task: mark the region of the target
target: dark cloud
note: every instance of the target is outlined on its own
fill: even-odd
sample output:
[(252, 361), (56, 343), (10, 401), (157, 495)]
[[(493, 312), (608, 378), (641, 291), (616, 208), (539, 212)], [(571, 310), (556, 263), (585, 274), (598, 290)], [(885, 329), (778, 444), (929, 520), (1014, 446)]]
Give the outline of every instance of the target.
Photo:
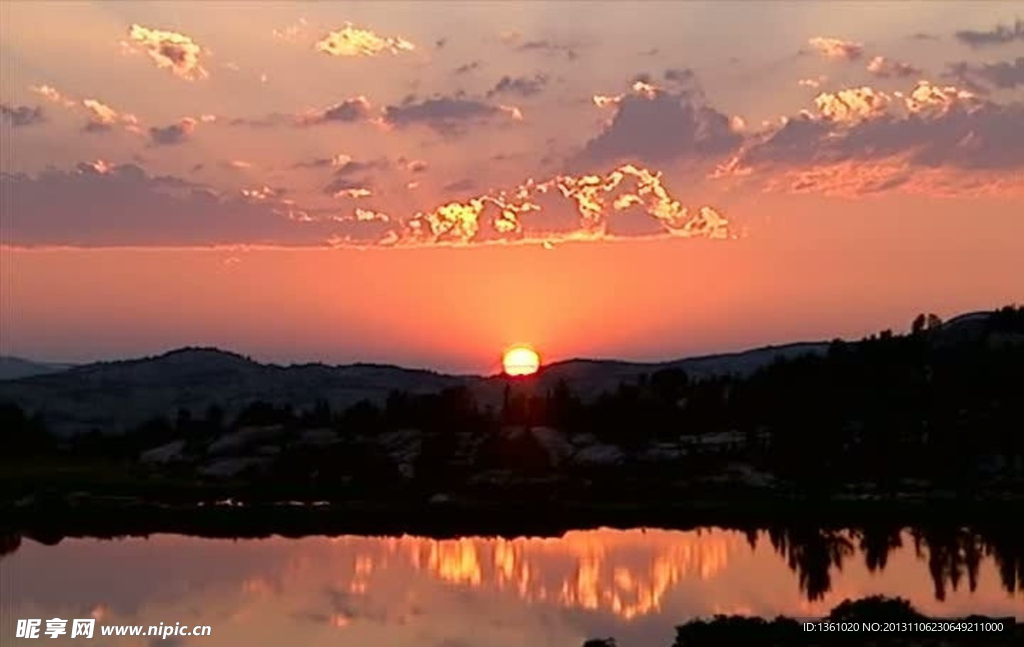
[(962, 30), (955, 32), (955, 37), (962, 43), (972, 48), (978, 48), (1002, 45), (1018, 40), (1024, 41), (1024, 20), (1018, 19), (1011, 25), (999, 24), (989, 30)]
[(498, 95), (506, 95), (510, 94), (522, 97), (530, 97), (541, 93), (545, 88), (549, 80), (547, 76), (543, 74), (537, 74), (531, 77), (525, 76), (517, 77), (503, 76), (492, 89), (487, 92), (487, 97), (492, 97)]
[(341, 175), (337, 175), (324, 187), (324, 192), (330, 195), (337, 195), (347, 193), (355, 196), (357, 192), (370, 191), (370, 185), (366, 182), (360, 181)]
[(691, 68), (668, 68), (663, 74), (664, 80), (680, 83), (690, 83), (695, 81), (695, 74)]
[(299, 122), (304, 125), (311, 125), (331, 123), (350, 123), (364, 120), (370, 117), (371, 105), (363, 95), (345, 100), (321, 110), (301, 116)]
[(477, 70), (481, 65), (480, 61), (473, 61), (459, 66), (453, 70), (453, 73), (457, 75), (467, 74), (468, 73)]
[(918, 76), (922, 73), (921, 69), (905, 62), (889, 59), (883, 56), (875, 56), (869, 62), (866, 69), (870, 73), (880, 78), (905, 78)]
[[(834, 94), (824, 93), (817, 100), (819, 116), (806, 111), (773, 131), (753, 137), (730, 166), (743, 175), (759, 173), (775, 185), (789, 180), (788, 190), (854, 194), (875, 193), (900, 187), (922, 191), (926, 181), (937, 181), (947, 191), (997, 189), (1024, 166), (1024, 103), (997, 104), (950, 86), (942, 87), (921, 81), (913, 92), (891, 96), (868, 88), (856, 88)], [(844, 111), (836, 107), (840, 103), (847, 107)]]
[(174, 145), (183, 143), (189, 139), (195, 128), (196, 120), (191, 118), (185, 118), (178, 123), (163, 127), (151, 127), (149, 130), (150, 139), (153, 145)]
[(444, 37), (440, 38), (435, 41), (435, 47), (438, 49), (442, 49), (447, 45), (448, 39)]
[(909, 37), (914, 40), (939, 40), (940, 36), (929, 33), (923, 32), (918, 32), (914, 34)]
[(492, 105), (475, 99), (443, 97), (437, 97), (403, 105), (386, 107), (383, 116), (384, 122), (394, 127), (405, 127), (413, 125), (423, 125), (443, 134), (449, 135), (461, 133), (466, 126), (490, 121), (510, 114), (514, 118), (517, 114), (512, 110)]
[(369, 101), (363, 95), (344, 100), (320, 110), (311, 110), (297, 115), (282, 113), (272, 113), (263, 117), (242, 117), (230, 119), (225, 122), (232, 126), (240, 126), (256, 128), (265, 128), (290, 125), (295, 126), (310, 126), (334, 123), (351, 123), (369, 119), (372, 107)]
[(924, 166), (952, 166), (967, 169), (989, 169), (1024, 167), (1024, 104), (1001, 105), (986, 103), (972, 110), (955, 108), (934, 116), (920, 114), (892, 115), (866, 120), (847, 127), (837, 127), (834, 123), (805, 116), (791, 120), (764, 143), (752, 148), (745, 157), (747, 162), (782, 161), (798, 164), (855, 160), (865, 161), (903, 155), (913, 164)]
[(674, 93), (637, 83), (633, 92), (618, 98), (615, 102), (615, 115), (610, 124), (596, 137), (586, 144), (577, 161), (586, 165), (598, 165), (616, 161), (637, 161), (645, 163), (656, 163), (681, 159), (719, 156), (735, 150), (743, 139), (732, 130), (729, 117), (707, 106), (694, 93), (684, 92)]
[[(85, 246), (256, 244), (315, 245), (345, 233), (346, 224), (330, 219), (312, 221), (269, 200), (251, 201), (239, 196), (223, 196), (203, 185), (174, 177), (150, 175), (139, 166), (130, 164), (115, 166), (96, 161), (69, 171), (51, 170), (34, 175), (0, 173), (0, 191), (5, 196), (2, 244), (31, 246), (48, 245)], [(254, 193), (266, 198), (275, 192), (268, 190)]]
[(466, 178), (444, 185), (443, 190), (447, 192), (463, 192), (475, 190), (478, 186), (477, 182), (471, 178)]
[(949, 65), (949, 75), (975, 90), (985, 90), (989, 88), (1002, 89), (1011, 89), (1024, 85), (1024, 57), (1019, 57), (1011, 62), (1006, 61), (976, 65), (965, 62), (956, 63)]
[(42, 123), (46, 120), (42, 106), (31, 107), (22, 105), (17, 106), (13, 106), (6, 103), (0, 103), (0, 117), (15, 127), (22, 127)]
[(563, 42), (548, 38), (536, 39), (523, 41), (518, 33), (514, 33), (506, 36), (504, 40), (511, 45), (516, 51), (525, 52), (537, 52), (550, 55), (561, 55), (572, 62), (578, 58), (578, 51), (579, 45), (575, 43)]

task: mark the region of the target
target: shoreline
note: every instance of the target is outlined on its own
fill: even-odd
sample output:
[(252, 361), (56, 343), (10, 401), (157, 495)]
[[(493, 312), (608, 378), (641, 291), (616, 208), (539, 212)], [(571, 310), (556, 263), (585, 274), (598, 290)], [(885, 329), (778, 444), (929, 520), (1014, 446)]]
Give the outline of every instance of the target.
[(416, 535), (443, 538), (462, 536), (559, 536), (571, 530), (650, 528), (689, 530), (705, 527), (750, 530), (778, 527), (813, 527), (833, 529), (864, 527), (977, 527), (1002, 528), (1016, 525), (1015, 515), (1021, 508), (1024, 498), (1017, 495), (987, 500), (921, 498), (860, 501), (801, 498), (713, 499), (661, 502), (512, 501), (448, 499), (425, 502), (352, 500), (327, 502), (240, 502), (229, 498), (218, 502), (169, 503), (120, 497), (74, 496), (25, 500), (0, 505), (0, 532), (43, 539), (43, 543), (67, 537), (109, 537), (175, 534), (214, 538), (301, 537), (315, 535)]

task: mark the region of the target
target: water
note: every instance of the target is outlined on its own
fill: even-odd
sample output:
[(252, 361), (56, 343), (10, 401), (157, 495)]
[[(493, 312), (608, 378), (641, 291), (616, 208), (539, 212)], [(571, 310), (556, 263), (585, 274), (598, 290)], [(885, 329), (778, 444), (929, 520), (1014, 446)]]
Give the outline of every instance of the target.
[[(689, 531), (603, 529), (572, 532), (558, 538), (466, 538), (443, 540), (415, 537), (325, 537), (228, 540), (166, 535), (118, 540), (70, 539), (49, 547), (27, 539), (1, 560), (3, 645), (10, 644), (17, 618), (97, 618), (100, 624), (156, 624), (211, 625), (213, 638), (93, 638), (96, 645), (183, 644), (258, 647), (363, 645), (385, 647), (578, 647), (585, 638), (615, 636), (621, 647), (669, 647), (674, 637), (674, 626), (694, 617), (722, 613), (805, 616), (823, 615), (844, 599), (880, 594), (903, 596), (928, 615), (1012, 615), (1024, 620), (1022, 546), (960, 530), (914, 536), (908, 529), (866, 536), (854, 532), (784, 531), (747, 533), (717, 529)], [(47, 643), (82, 642), (65, 636)]]

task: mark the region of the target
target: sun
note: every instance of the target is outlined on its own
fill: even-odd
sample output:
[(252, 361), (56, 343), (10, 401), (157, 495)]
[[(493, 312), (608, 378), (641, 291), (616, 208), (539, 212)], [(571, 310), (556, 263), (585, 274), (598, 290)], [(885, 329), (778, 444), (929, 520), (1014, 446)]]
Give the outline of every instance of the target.
[(519, 345), (511, 348), (506, 351), (503, 357), (503, 367), (506, 374), (510, 376), (519, 376), (530, 375), (536, 373), (540, 366), (540, 358), (537, 352), (527, 346)]

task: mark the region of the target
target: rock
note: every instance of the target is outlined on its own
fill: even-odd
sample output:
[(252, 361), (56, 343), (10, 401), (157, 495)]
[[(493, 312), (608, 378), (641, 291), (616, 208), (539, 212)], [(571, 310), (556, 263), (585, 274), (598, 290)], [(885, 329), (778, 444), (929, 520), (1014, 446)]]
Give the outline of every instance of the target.
[(246, 427), (224, 434), (211, 443), (207, 449), (207, 454), (213, 456), (234, 454), (245, 448), (276, 439), (285, 433), (281, 424), (261, 427)]
[(235, 457), (216, 460), (201, 467), (198, 472), (202, 475), (217, 478), (230, 478), (236, 476), (249, 469), (264, 469), (270, 464), (270, 459), (265, 457), (248, 456), (244, 457)]
[(165, 464), (184, 461), (183, 451), (185, 446), (185, 440), (176, 440), (145, 451), (141, 453), (139, 459), (142, 464), (156, 464), (160, 465)]
[(625, 453), (618, 447), (613, 445), (603, 444), (597, 444), (582, 449), (575, 454), (572, 458), (572, 463), (584, 467), (608, 467), (622, 465), (625, 459)]

